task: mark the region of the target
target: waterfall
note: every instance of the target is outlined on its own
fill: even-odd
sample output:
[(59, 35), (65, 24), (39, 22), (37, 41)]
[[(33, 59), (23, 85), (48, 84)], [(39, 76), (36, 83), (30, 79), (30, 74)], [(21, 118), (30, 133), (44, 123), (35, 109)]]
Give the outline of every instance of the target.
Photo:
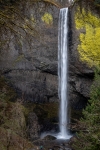
[(68, 8), (63, 8), (61, 9), (60, 10), (59, 18), (58, 35), (58, 78), (59, 82), (58, 91), (58, 95), (61, 102), (60, 103), (60, 109), (59, 120), (60, 124), (59, 122), (60, 133), (58, 134), (58, 138), (64, 139), (68, 139), (72, 136), (69, 135), (67, 126), (68, 124), (68, 91), (67, 87), (68, 75), (68, 53), (67, 55), (68, 47), (68, 36), (67, 38), (68, 34)]
[[(58, 82), (58, 94), (60, 102), (59, 119), (59, 124), (60, 132), (58, 133), (54, 133), (46, 132), (40, 136), (43, 138), (48, 135), (51, 135), (57, 138), (57, 139), (61, 139), (66, 140), (64, 139), (69, 139), (73, 136), (69, 134), (68, 127), (69, 120), (68, 115), (68, 84), (67, 86), (68, 78), (68, 8), (64, 8), (60, 9), (59, 19), (58, 34)], [(68, 0), (69, 4), (70, 4), (74, 1), (72, 0)]]

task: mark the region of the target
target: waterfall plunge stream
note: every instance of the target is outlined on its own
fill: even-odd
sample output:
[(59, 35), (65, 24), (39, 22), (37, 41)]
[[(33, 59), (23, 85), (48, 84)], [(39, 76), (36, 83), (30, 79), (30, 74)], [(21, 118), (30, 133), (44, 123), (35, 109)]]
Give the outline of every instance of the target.
[(68, 116), (68, 92), (67, 94), (68, 90), (67, 88), (68, 74), (68, 53), (67, 55), (68, 47), (68, 36), (67, 38), (68, 32), (68, 8), (62, 8), (64, 9), (60, 9), (59, 19), (58, 34), (58, 73), (59, 85), (58, 90), (59, 98), (61, 102), (60, 101), (59, 121), (60, 133), (59, 133), (57, 138), (62, 139), (69, 139), (71, 137), (68, 132), (68, 119), (69, 121)]

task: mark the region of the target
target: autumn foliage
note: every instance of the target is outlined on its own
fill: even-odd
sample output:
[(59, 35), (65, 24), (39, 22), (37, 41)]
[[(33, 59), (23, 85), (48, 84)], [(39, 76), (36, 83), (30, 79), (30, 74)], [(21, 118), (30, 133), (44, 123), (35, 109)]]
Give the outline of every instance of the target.
[(80, 44), (79, 44), (77, 49), (79, 53), (80, 57), (80, 59), (84, 62), (88, 63), (89, 66), (95, 66), (100, 64), (100, 37), (99, 39), (100, 35), (100, 18), (97, 16), (93, 14), (90, 11), (86, 12), (83, 8), (81, 13), (80, 10), (80, 9), (78, 9), (75, 15), (75, 21), (77, 30), (82, 30), (82, 32), (81, 32), (79, 37), (80, 41)]

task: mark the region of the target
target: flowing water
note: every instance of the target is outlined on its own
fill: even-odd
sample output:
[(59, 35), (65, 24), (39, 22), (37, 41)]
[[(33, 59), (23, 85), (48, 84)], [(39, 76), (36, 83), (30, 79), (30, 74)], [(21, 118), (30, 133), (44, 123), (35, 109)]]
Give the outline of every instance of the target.
[(59, 19), (58, 36), (58, 71), (59, 85), (58, 90), (59, 98), (61, 102), (60, 104), (60, 108), (59, 121), (60, 121), (59, 125), (60, 129), (60, 133), (59, 133), (57, 138), (62, 139), (69, 139), (71, 137), (68, 132), (68, 119), (69, 121), (68, 116), (68, 91), (67, 86), (68, 88), (67, 84), (68, 78), (68, 8), (62, 8), (64, 9), (60, 9)]
[[(69, 122), (68, 113), (68, 84), (67, 86), (68, 78), (68, 8), (63, 8), (61, 9), (60, 10), (59, 18), (58, 35), (58, 82), (59, 86), (58, 87), (58, 94), (60, 102), (59, 119), (59, 124), (60, 132), (57, 134), (53, 134), (49, 132), (43, 133), (41, 137), (42, 138), (43, 138), (48, 135), (51, 135), (57, 138), (58, 139), (63, 139), (61, 140), (69, 139), (73, 136), (69, 134), (68, 127)], [(74, 0), (68, 0), (70, 6)]]

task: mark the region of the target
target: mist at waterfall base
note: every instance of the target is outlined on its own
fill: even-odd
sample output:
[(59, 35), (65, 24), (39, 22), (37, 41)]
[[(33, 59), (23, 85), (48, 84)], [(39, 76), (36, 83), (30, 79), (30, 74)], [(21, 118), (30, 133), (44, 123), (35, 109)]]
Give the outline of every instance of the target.
[(50, 135), (56, 137), (57, 139), (61, 139), (65, 140), (66, 139), (70, 139), (72, 137), (69, 132), (68, 129), (69, 120), (68, 115), (68, 91), (67, 86), (68, 88), (67, 84), (68, 78), (68, 8), (64, 8), (60, 9), (59, 19), (58, 34), (58, 94), (60, 102), (59, 115), (59, 126), (60, 132), (58, 133), (54, 133), (56, 134), (48, 132), (42, 134), (41, 137), (42, 138), (43, 138), (48, 135)]

